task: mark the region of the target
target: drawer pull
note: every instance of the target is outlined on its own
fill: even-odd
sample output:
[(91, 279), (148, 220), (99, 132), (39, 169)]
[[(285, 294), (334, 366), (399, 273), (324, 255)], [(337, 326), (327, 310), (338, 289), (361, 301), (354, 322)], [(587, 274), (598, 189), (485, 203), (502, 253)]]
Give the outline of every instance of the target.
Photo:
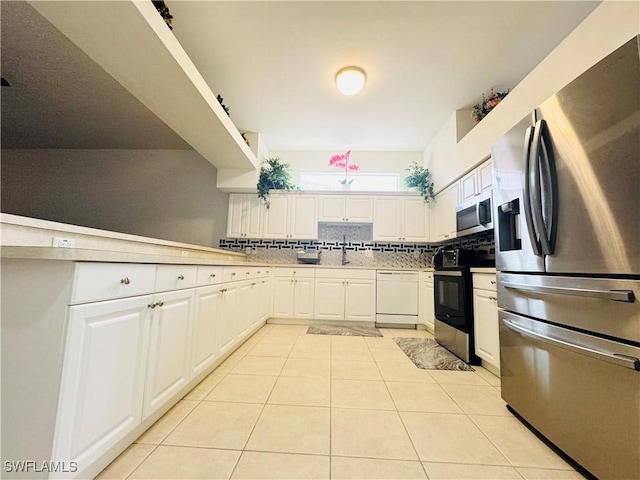
[(232, 277), (236, 275), (236, 273), (234, 272), (232, 273), (231, 274)]
[(160, 307), (162, 307), (164, 304), (164, 302), (162, 301), (159, 302), (158, 301), (156, 305)]
[(128, 285), (130, 284), (130, 279), (128, 277), (124, 277), (126, 278), (121, 279), (121, 284)]
[(185, 276), (184, 278), (184, 275), (179, 275), (178, 278), (178, 280), (184, 280)]
[(211, 273), (210, 278), (215, 278), (216, 276), (216, 274), (212, 274)]
[(496, 283), (496, 281), (492, 280), (491, 279), (490, 284), (495, 285)]

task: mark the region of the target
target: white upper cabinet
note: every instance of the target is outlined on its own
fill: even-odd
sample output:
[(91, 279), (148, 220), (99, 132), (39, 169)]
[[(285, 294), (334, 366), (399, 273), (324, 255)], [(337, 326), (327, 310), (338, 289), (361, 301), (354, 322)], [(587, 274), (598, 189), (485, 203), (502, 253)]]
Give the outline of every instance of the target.
[(422, 197), (379, 196), (374, 199), (373, 241), (400, 241), (423, 242), (428, 242), (429, 224), (428, 220), (429, 212)]
[(373, 241), (399, 241), (402, 235), (402, 220), (401, 216), (402, 206), (402, 197), (376, 197), (374, 201)]
[(429, 211), (427, 205), (422, 197), (408, 197), (403, 199), (403, 209), (402, 213), (403, 225), (403, 229), (402, 240), (414, 242), (428, 242), (429, 227), (428, 218)]
[(262, 234), (263, 214), (265, 209), (263, 204), (256, 194), (229, 194), (229, 207), (227, 231), (227, 237), (232, 238), (260, 238)]
[(460, 183), (456, 182), (440, 193), (436, 196), (436, 200), (430, 210), (430, 242), (440, 242), (456, 237), (456, 222), (455, 209), (459, 202), (459, 197)]
[(492, 188), (492, 177), (493, 179), (492, 170), (492, 161), (490, 158), (477, 168), (478, 173), (479, 187), (479, 193), (482, 193)]
[(318, 221), (323, 222), (344, 223), (342, 222), (355, 223), (369, 223), (373, 222), (373, 197), (357, 195), (353, 196), (343, 195), (319, 195), (319, 204)]
[(477, 170), (473, 170), (464, 176), (460, 181), (460, 203), (464, 202), (472, 198), (479, 193), (478, 186)]
[(492, 188), (492, 161), (489, 159), (473, 170), (468, 173), (460, 179), (460, 203), (464, 202), (474, 197), (474, 196), (485, 192)]
[(314, 195), (278, 194), (270, 194), (270, 208), (266, 210), (263, 232), (262, 237), (273, 239), (316, 239), (318, 235), (317, 205), (318, 197)]

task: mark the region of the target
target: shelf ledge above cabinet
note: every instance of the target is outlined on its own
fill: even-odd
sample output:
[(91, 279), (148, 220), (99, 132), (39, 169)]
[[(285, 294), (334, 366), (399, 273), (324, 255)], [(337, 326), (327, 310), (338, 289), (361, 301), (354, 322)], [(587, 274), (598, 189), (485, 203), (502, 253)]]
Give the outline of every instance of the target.
[(112, 2), (29, 2), (34, 8), (124, 87), (214, 166), (218, 168), (259, 169), (259, 161), (242, 138), (240, 133), (223, 109), (206, 82), (151, 2), (129, 1)]

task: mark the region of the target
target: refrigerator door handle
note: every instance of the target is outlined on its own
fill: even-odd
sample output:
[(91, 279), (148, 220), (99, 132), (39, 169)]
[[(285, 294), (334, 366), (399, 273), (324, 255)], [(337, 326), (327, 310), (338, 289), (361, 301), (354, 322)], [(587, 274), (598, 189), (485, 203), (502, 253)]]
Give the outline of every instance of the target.
[(504, 281), (501, 283), (505, 288), (540, 293), (546, 293), (585, 297), (606, 299), (614, 301), (633, 303), (635, 300), (635, 295), (633, 290), (605, 290), (585, 289), (562, 287), (523, 284)]
[(523, 197), (525, 221), (526, 219), (527, 230), (534, 255), (538, 256), (542, 256), (542, 251), (540, 243), (539, 243), (533, 219), (531, 203), (531, 150), (533, 145), (534, 127), (531, 126), (526, 129), (523, 155), (525, 163), (525, 177)]
[(634, 370), (640, 371), (640, 359), (625, 355), (607, 352), (575, 344), (551, 337), (525, 328), (506, 319), (501, 320), (505, 326), (518, 333), (524, 336), (563, 348), (580, 354), (584, 354), (593, 357), (621, 366)]
[[(533, 138), (536, 181), (534, 192), (535, 197), (534, 222), (537, 226), (541, 248), (544, 255), (554, 254), (557, 229), (557, 200), (558, 196), (557, 189), (557, 177), (553, 152), (548, 126), (546, 120), (537, 120)], [(544, 206), (548, 207), (545, 218), (543, 211)]]
[(530, 149), (529, 174), (533, 179), (531, 187), (531, 210), (533, 214), (533, 223), (537, 235), (538, 247), (543, 254), (548, 254), (550, 247), (548, 240), (548, 234), (543, 216), (542, 177), (541, 169), (545, 167), (541, 161), (543, 124), (543, 120), (538, 120), (533, 131), (532, 148)]

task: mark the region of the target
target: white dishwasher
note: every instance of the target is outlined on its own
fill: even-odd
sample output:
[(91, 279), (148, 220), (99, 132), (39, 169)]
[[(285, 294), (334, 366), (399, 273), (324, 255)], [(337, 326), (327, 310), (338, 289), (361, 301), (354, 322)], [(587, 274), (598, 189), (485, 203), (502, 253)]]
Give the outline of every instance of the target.
[(418, 271), (390, 270), (377, 270), (376, 321), (376, 325), (381, 326), (389, 325), (396, 326), (401, 325), (413, 328), (418, 324)]

